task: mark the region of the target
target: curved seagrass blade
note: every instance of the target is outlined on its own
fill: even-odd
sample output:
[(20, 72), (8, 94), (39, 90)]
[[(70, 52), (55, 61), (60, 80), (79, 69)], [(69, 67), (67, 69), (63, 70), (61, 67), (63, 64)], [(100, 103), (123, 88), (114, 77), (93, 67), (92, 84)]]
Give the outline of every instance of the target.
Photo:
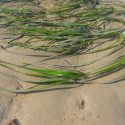
[(112, 73), (116, 73), (115, 72), (120, 70), (124, 68), (125, 66), (125, 56), (122, 56), (116, 59), (116, 60), (105, 66), (100, 68), (97, 70), (91, 73), (88, 74), (92, 77), (92, 80), (95, 79), (106, 76)]
[(108, 81), (109, 82), (103, 83), (106, 84), (112, 84), (124, 81), (125, 79), (125, 75), (123, 75), (121, 76), (116, 78), (116, 79)]

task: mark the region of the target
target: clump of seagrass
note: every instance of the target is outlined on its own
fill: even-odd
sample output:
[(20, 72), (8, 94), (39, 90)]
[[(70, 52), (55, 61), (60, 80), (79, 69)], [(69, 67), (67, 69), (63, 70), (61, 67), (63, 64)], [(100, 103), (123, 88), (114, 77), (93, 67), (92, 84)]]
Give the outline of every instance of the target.
[[(125, 22), (123, 18), (121, 18), (124, 14), (125, 6), (121, 3), (115, 1), (111, 3), (107, 1), (85, 0), (76, 0), (76, 2), (60, 3), (52, 10), (41, 10), (43, 9), (36, 10), (16, 8), (15, 9), (9, 8), (0, 8), (0, 18), (1, 28), (7, 28), (6, 35), (18, 36), (13, 39), (9, 39), (8, 43), (8, 47), (12, 47), (14, 46), (21, 47), (29, 49), (48, 52), (52, 52), (56, 53), (60, 57), (81, 54), (87, 54), (100, 52), (104, 51), (111, 50), (108, 54), (101, 57), (92, 61), (87, 64), (83, 64), (79, 66), (70, 66), (73, 67), (79, 67), (83, 66), (90, 65), (104, 58), (113, 54), (125, 46), (125, 33), (124, 29)], [(61, 70), (55, 69), (47, 69), (30, 67), (30, 64), (21, 66), (8, 62), (0, 60), (0, 66), (6, 68), (23, 75), (34, 78), (40, 78), (40, 80), (23, 80), (17, 76), (13, 76), (10, 74), (1, 72), (1, 74), (5, 75), (20, 81), (31, 83), (33, 84), (33, 87), (26, 89), (20, 89), (16, 90), (10, 89), (0, 88), (1, 90), (18, 93), (36, 92), (48, 89), (55, 86), (65, 85), (69, 85), (73, 83), (91, 83), (92, 81), (116, 72), (124, 68), (125, 66), (125, 56), (120, 56), (120, 57), (106, 65), (91, 72), (87, 71), (81, 72), (76, 70), (62, 69)], [(123, 75), (110, 82), (113, 83), (124, 80), (125, 76)], [(123, 28), (120, 28), (116, 26), (111, 26), (115, 23), (120, 24)], [(51, 15), (51, 18), (47, 18), (47, 15)], [(110, 43), (106, 46), (102, 46), (106, 43)], [(20, 71), (15, 69), (19, 67)], [(52, 59), (51, 57), (47, 59)], [(68, 65), (64, 67), (69, 67)]]
[[(87, 72), (87, 71), (83, 73), (75, 70), (63, 70), (51, 69), (33, 68), (22, 66), (17, 65), (3, 61), (0, 61), (0, 66), (14, 70), (19, 73), (23, 74), (27, 76), (38, 77), (42, 79), (38, 81), (26, 81), (22, 80), (24, 82), (28, 82), (33, 84), (33, 86), (33, 87), (26, 89), (17, 89), (19, 90), (10, 89), (0, 88), (0, 90), (17, 93), (18, 93), (37, 92), (45, 90), (55, 86), (65, 85), (69, 85), (73, 83), (73, 82), (77, 83), (79, 81), (84, 80), (86, 84), (89, 83), (95, 79), (97, 79), (108, 75), (118, 71), (124, 68), (125, 66), (125, 56), (121, 56), (112, 62), (109, 63), (111, 64), (106, 64), (106, 65), (100, 68), (95, 70), (96, 71)], [(124, 80), (125, 78), (125, 76), (124, 75), (119, 78), (117, 78), (113, 81), (111, 81), (111, 83), (115, 83), (115, 82)], [(23, 70), (19, 72), (12, 68), (12, 66), (17, 67)], [(18, 77), (15, 77), (17, 80), (21, 80)], [(15, 76), (11, 76), (11, 74), (9, 74), (11, 78)], [(37, 85), (34, 86), (34, 84), (35, 84)], [(82, 84), (84, 83), (82, 82), (81, 82)]]
[[(0, 14), (1, 18), (1, 24), (3, 27), (7, 27), (10, 31), (6, 33), (10, 33), (12, 35), (16, 35), (20, 38), (18, 40), (14, 38), (8, 42), (11, 46), (17, 46), (31, 49), (41, 51), (55, 52), (61, 55), (73, 55), (78, 54), (85, 53), (94, 48), (94, 50), (105, 42), (113, 39), (117, 37), (124, 29), (120, 29), (117, 27), (109, 27), (111, 22), (112, 23), (119, 23), (123, 25), (125, 24), (125, 22), (123, 19), (117, 18), (117, 14), (123, 15), (124, 13), (123, 14), (124, 7), (120, 5), (120, 9), (116, 7), (117, 8), (110, 6), (100, 6), (92, 10), (91, 8), (90, 8), (78, 13), (73, 16), (76, 18), (75, 21), (71, 22), (65, 20), (65, 18), (61, 17), (60, 18), (60, 13), (63, 13), (63, 15), (68, 14), (68, 18), (73, 17), (72, 13), (64, 13), (68, 11), (64, 9), (60, 11), (58, 11), (58, 21), (49, 19), (44, 19), (46, 12), (41, 10), (37, 11), (34, 11), (30, 9), (19, 9), (17, 8), (13, 9), (9, 9), (1, 8)], [(57, 10), (60, 10), (62, 8), (59, 8), (52, 12), (48, 12), (48, 14), (57, 14)], [(69, 5), (62, 7), (63, 8), (71, 8), (69, 7), (76, 5), (73, 3), (74, 4), (69, 3)], [(102, 40), (102, 44), (97, 42), (99, 41), (97, 40)], [(20, 39), (25, 39), (23, 38), (27, 39), (25, 41)], [(31, 41), (36, 41), (35, 44)], [(86, 2), (84, 1), (77, 1), (79, 2)], [(83, 3), (83, 7), (85, 5), (87, 5)], [(45, 41), (49, 41), (47, 42), (45, 44)], [(80, 8), (82, 7), (77, 7)], [(39, 45), (36, 44), (38, 43)]]

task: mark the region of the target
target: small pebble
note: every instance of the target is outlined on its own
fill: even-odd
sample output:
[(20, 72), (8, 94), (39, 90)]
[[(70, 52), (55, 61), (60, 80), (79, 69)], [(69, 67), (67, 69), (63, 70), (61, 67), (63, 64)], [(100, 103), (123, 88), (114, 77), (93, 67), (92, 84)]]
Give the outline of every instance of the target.
[(14, 119), (7, 125), (21, 125), (18, 119)]

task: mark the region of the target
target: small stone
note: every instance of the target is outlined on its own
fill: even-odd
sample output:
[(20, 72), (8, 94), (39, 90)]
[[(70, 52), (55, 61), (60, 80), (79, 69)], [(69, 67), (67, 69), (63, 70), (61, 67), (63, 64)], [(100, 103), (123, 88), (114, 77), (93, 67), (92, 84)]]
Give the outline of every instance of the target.
[(82, 100), (79, 106), (80, 109), (84, 109), (85, 105), (85, 100)]
[(18, 119), (14, 119), (7, 125), (21, 125)]

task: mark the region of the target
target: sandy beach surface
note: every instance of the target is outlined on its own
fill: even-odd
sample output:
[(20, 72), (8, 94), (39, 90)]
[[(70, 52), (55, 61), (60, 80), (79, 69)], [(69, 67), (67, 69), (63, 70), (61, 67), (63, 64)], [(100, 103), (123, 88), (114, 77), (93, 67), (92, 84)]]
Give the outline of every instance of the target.
[[(0, 91), (0, 125), (125, 125), (125, 82), (123, 81), (116, 84), (100, 84), (110, 80), (120, 75), (125, 73), (124, 68), (123, 70), (106, 77), (100, 79), (95, 81), (94, 84), (83, 84), (82, 86), (78, 86), (68, 89), (61, 89), (53, 90), (42, 92), (27, 94), (14, 94)], [(41, 54), (41, 52), (35, 52), (28, 50), (13, 47), (8, 49), (10, 51), (9, 53), (6, 50), (0, 49), (0, 59), (8, 61), (14, 63), (19, 64), (31, 62), (35, 62), (40, 60), (43, 58), (28, 57), (14, 54), (10, 52), (15, 52), (26, 54)], [(47, 68), (51, 68), (51, 65), (46, 65), (49, 64), (54, 64), (67, 65), (67, 60), (74, 65), (86, 63), (92, 60), (105, 54), (105, 52), (104, 52), (97, 54), (99, 53), (88, 55), (81, 55), (76, 57), (72, 57), (64, 59), (58, 59), (54, 60), (46, 61), (46, 64), (38, 63), (39, 66), (42, 67), (46, 66)], [(28, 87), (29, 84), (18, 82), (15, 80), (6, 77), (0, 74), (0, 86), (9, 88), (9, 87), (13, 88), (22, 87)], [(108, 58), (101, 60), (97, 63), (87, 67), (83, 68), (79, 68), (80, 71), (95, 69), (100, 66), (104, 65), (120, 55), (124, 55), (124, 48), (115, 54)], [(45, 0), (41, 2), (41, 5), (50, 8), (53, 6), (54, 2), (50, 0)], [(0, 72), (5, 71), (3, 72), (8, 72), (12, 74), (16, 74), (9, 70), (0, 67)], [(0, 36), (0, 41), (2, 42), (2, 36)], [(3, 32), (2, 29), (0, 32)]]

